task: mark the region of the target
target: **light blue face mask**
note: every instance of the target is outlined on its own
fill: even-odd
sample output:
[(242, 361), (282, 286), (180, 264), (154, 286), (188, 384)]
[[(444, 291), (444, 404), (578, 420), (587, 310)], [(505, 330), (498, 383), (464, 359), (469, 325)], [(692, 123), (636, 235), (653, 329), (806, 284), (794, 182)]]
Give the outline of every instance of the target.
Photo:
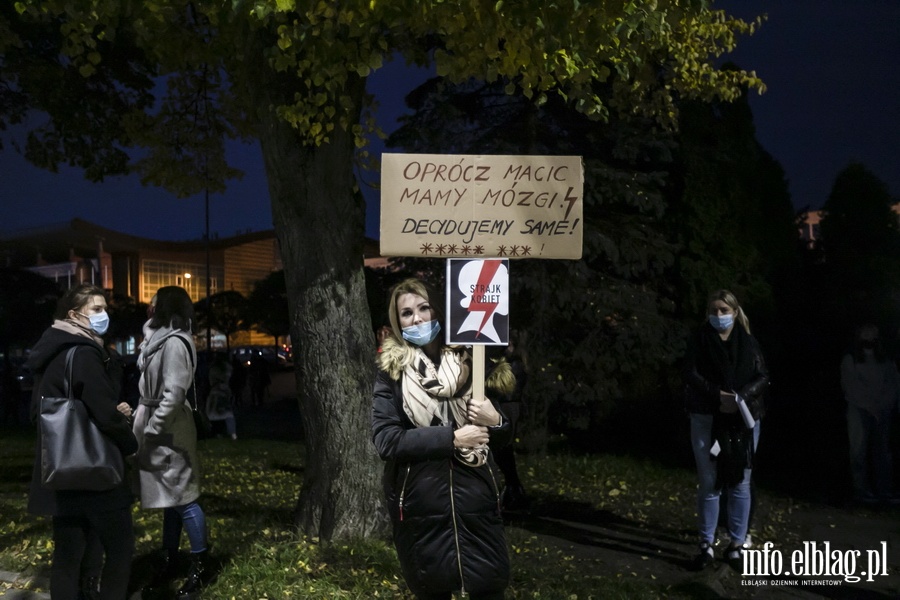
[(90, 325), (92, 330), (99, 335), (106, 334), (110, 321), (107, 311), (102, 312), (90, 315), (83, 315), (89, 319)]
[(420, 347), (428, 344), (436, 338), (441, 329), (439, 322), (436, 320), (426, 322), (410, 326), (402, 329), (402, 337), (409, 342)]
[(734, 314), (717, 315), (709, 314), (709, 322), (713, 328), (720, 332), (726, 331), (732, 327), (734, 323)]

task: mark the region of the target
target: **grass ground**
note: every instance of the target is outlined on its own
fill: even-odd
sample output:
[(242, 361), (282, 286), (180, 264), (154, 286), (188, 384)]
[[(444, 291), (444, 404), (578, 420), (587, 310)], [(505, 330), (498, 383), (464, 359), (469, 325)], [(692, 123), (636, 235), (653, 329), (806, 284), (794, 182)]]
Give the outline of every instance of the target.
[[(216, 558), (221, 562), (221, 571), (206, 596), (211, 598), (412, 599), (403, 582), (393, 547), (388, 541), (369, 540), (331, 545), (297, 535), (291, 525), (291, 514), (301, 485), (302, 447), (297, 443), (251, 439), (232, 441), (223, 439), (200, 442), (204, 474), (202, 502), (208, 518)], [(519, 527), (509, 527), (508, 535), (513, 571), (509, 598), (589, 600), (599, 598), (655, 597), (654, 584), (599, 572), (574, 553), (547, 543), (540, 536)], [(32, 465), (34, 440), (29, 432), (7, 431), (0, 441), (0, 569), (34, 577), (36, 582), (46, 581), (52, 548), (49, 520), (28, 515), (25, 506)], [(647, 502), (663, 500), (662, 491), (651, 492), (649, 482), (658, 475), (635, 465), (609, 464), (602, 459), (559, 456), (539, 461), (524, 459), (521, 466), (525, 480), (535, 482), (533, 492), (538, 497), (563, 497), (604, 511), (617, 496), (629, 495), (631, 487), (646, 489)], [(136, 583), (148, 577), (161, 536), (161, 511), (142, 511), (135, 505), (136, 556), (133, 574)], [(644, 508), (629, 509), (629, 515), (640, 516)], [(613, 470), (623, 475), (612, 477)]]
[[(508, 600), (583, 600), (641, 598), (753, 598), (756, 590), (744, 587), (741, 575), (722, 565), (698, 577), (684, 570), (695, 544), (694, 475), (691, 470), (650, 459), (612, 453), (577, 455), (561, 450), (544, 457), (520, 456), (520, 472), (534, 503), (529, 515), (513, 515), (506, 529), (513, 571)], [(300, 536), (292, 529), (291, 516), (301, 483), (302, 445), (288, 440), (208, 440), (200, 443), (204, 474), (202, 502), (210, 525), (214, 554), (220, 564), (218, 576), (203, 597), (227, 600), (308, 598), (313, 599), (412, 599), (402, 579), (395, 553), (389, 541), (367, 540), (330, 544)], [(0, 569), (35, 577), (30, 584), (32, 588), (46, 581), (52, 549), (49, 521), (26, 514), (25, 504), (32, 466), (34, 439), (28, 431), (4, 431), (0, 437)], [(900, 514), (883, 515), (818, 508), (763, 490), (754, 524), (754, 540), (774, 540), (781, 549), (799, 548), (805, 539), (840, 539), (841, 535), (856, 531), (857, 539), (845, 541), (863, 548), (887, 536), (893, 563)], [(161, 511), (143, 511), (135, 506), (136, 554), (132, 576), (136, 588), (149, 578), (160, 537)], [(790, 598), (889, 598), (882, 594), (856, 596), (844, 585), (845, 596), (791, 595)], [(860, 535), (862, 522), (871, 524), (871, 534)], [(778, 597), (770, 587), (765, 597)]]

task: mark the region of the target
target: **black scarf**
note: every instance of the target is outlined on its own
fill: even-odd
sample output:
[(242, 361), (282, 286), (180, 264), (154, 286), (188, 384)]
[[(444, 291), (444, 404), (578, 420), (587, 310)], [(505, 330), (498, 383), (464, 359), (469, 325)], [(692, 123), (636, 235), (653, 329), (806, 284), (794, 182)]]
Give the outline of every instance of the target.
[[(753, 379), (755, 372), (752, 339), (740, 324), (736, 323), (727, 340), (722, 340), (717, 332), (708, 324), (701, 329), (698, 353), (698, 371), (710, 381), (719, 384), (722, 390), (738, 392)], [(714, 414), (712, 436), (714, 440), (719, 442), (720, 452), (717, 458), (717, 489), (733, 487), (742, 481), (744, 468), (752, 468), (753, 446), (753, 429), (747, 429), (739, 412), (730, 414), (722, 413), (717, 410)]]

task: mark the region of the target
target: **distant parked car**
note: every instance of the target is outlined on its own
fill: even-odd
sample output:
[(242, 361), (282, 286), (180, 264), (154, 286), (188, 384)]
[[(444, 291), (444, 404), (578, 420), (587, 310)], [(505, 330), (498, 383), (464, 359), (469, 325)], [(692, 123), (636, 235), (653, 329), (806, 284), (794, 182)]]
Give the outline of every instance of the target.
[(246, 366), (250, 366), (253, 356), (257, 355), (262, 357), (270, 367), (284, 367), (292, 364), (292, 356), (289, 350), (279, 347), (277, 351), (274, 346), (249, 345), (236, 347), (231, 350), (232, 357), (238, 359)]

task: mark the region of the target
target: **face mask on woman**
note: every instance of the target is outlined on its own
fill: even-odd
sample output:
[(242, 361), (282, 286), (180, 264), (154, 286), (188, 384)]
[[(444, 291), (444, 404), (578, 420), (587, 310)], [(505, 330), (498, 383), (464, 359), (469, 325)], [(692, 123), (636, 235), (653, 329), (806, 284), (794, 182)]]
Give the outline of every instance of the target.
[(425, 346), (435, 339), (441, 330), (439, 322), (435, 320), (409, 326), (402, 329), (402, 337), (409, 342), (418, 346)]
[(88, 318), (92, 330), (99, 335), (105, 334), (108, 329), (110, 320), (106, 311), (90, 315), (81, 315)]
[(734, 314), (728, 314), (720, 315), (709, 314), (709, 322), (713, 328), (720, 332), (726, 331), (732, 327), (734, 323)]

